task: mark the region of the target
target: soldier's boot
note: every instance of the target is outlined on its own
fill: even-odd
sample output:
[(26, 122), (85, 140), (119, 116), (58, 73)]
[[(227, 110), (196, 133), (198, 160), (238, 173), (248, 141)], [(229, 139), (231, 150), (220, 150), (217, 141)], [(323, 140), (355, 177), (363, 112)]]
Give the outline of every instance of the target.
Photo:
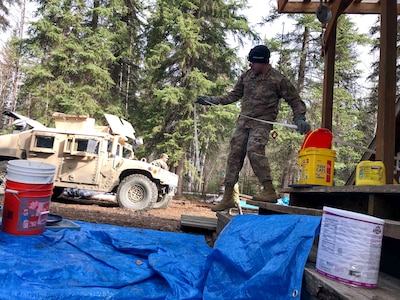
[(258, 194), (254, 196), (253, 195), (253, 200), (256, 201), (269, 202), (274, 203), (276, 202), (278, 197), (277, 196), (275, 189), (271, 181), (268, 181), (263, 184), (263, 191)]
[(211, 209), (211, 210), (216, 212), (218, 211), (222, 211), (231, 208), (235, 207), (235, 201), (234, 192), (234, 188), (232, 187), (226, 187), (225, 190), (222, 200), (217, 204), (212, 206)]

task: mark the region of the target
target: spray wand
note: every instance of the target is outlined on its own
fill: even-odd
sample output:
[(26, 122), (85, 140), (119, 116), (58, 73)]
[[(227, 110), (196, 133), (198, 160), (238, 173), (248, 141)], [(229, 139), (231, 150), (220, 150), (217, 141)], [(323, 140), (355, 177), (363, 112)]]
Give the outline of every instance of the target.
[[(258, 121), (264, 123), (266, 123), (274, 125), (282, 126), (290, 128), (297, 129), (297, 125), (285, 123), (283, 123), (268, 121), (252, 117), (245, 115), (239, 113), (238, 115), (246, 118)], [(348, 146), (359, 149), (363, 150), (370, 153), (376, 154), (376, 151), (369, 149), (365, 147), (359, 146), (352, 143), (346, 142), (338, 138), (334, 137), (333, 142), (340, 144), (344, 146)], [(213, 106), (217, 106), (218, 105), (209, 101), (205, 100), (205, 102)], [(236, 113), (228, 109), (221, 107), (220, 108), (222, 109), (229, 112), (234, 113)], [(395, 160), (400, 160), (400, 157), (395, 157)]]
[[(297, 130), (298, 126), (294, 124), (283, 123), (270, 121), (260, 119), (252, 117), (245, 115), (239, 113), (238, 115), (245, 118), (261, 122), (261, 123), (265, 123), (275, 125), (282, 126), (290, 128), (295, 129)], [(218, 105), (209, 101), (205, 100), (205, 102), (213, 106), (217, 106)], [(237, 113), (223, 107), (219, 107), (222, 109), (229, 112), (234, 113), (236, 114)]]

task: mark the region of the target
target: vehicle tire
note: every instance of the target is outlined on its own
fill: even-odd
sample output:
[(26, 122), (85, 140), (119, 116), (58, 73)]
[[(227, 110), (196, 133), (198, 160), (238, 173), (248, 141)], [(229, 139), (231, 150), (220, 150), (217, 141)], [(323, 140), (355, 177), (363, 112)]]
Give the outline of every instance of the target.
[(156, 202), (158, 197), (158, 190), (156, 184), (147, 177), (143, 175), (139, 174), (133, 174), (123, 179), (120, 184), (117, 191), (117, 198), (120, 205), (124, 208), (132, 209), (137, 210), (144, 210), (151, 209)]
[(169, 204), (172, 199), (172, 196), (170, 195), (164, 194), (166, 195), (159, 196), (158, 199), (159, 199), (153, 206), (154, 209), (163, 209), (167, 208)]
[(54, 187), (53, 192), (51, 199), (53, 200), (58, 198), (63, 194), (64, 190), (64, 188), (60, 187)]
[(0, 181), (1, 179), (0, 186), (0, 194), (4, 194), (5, 193), (6, 177), (8, 161), (0, 161)]

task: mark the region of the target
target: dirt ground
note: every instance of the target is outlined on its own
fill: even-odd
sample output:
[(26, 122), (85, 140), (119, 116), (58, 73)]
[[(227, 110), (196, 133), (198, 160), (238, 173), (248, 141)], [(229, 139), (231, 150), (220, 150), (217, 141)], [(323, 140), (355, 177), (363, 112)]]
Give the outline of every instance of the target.
[(59, 199), (51, 202), (50, 211), (52, 213), (60, 215), (64, 218), (72, 220), (78, 220), (95, 223), (102, 223), (140, 228), (145, 228), (166, 231), (180, 231), (180, 223), (181, 215), (201, 216), (215, 218), (217, 214), (210, 209), (211, 205), (201, 201), (201, 198), (190, 198), (184, 197), (178, 200), (174, 198), (166, 209), (154, 209), (147, 211), (136, 211), (120, 208), (116, 202), (96, 200), (76, 199)]
[[(210, 210), (211, 204), (206, 202), (207, 198), (189, 196), (179, 199), (172, 199), (167, 209), (154, 209), (147, 211), (136, 211), (120, 208), (116, 202), (108, 200), (76, 199), (63, 197), (56, 200), (52, 200), (50, 204), (50, 213), (59, 215), (68, 220), (76, 220), (94, 223), (102, 223), (123, 226), (152, 229), (161, 231), (178, 232), (182, 231), (180, 221), (182, 215), (199, 216), (216, 218), (216, 213)], [(4, 204), (4, 195), (0, 195), (0, 205)]]

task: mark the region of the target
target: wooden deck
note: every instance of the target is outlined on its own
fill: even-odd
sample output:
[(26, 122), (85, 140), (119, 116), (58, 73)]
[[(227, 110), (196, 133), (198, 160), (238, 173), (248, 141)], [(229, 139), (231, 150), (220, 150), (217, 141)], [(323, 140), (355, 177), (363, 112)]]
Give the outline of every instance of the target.
[(369, 289), (351, 286), (331, 279), (321, 275), (316, 272), (315, 265), (311, 263), (307, 263), (304, 272), (304, 284), (303, 288), (311, 295), (312, 295), (318, 299), (330, 299), (353, 300), (376, 300), (380, 299), (385, 300), (400, 300), (400, 280), (387, 275), (383, 273), (379, 274), (378, 279), (377, 288)]
[(333, 187), (322, 186), (290, 188), (284, 189), (282, 192), (290, 194), (290, 205), (311, 208), (321, 209), (325, 206), (329, 206), (361, 213), (367, 214), (381, 218), (400, 221), (400, 185), (384, 185), (380, 186), (331, 186)]
[[(303, 290), (302, 294), (306, 293), (314, 297), (313, 299), (348, 300), (400, 300), (400, 279), (394, 277), (382, 272), (378, 276), (377, 288), (371, 289), (356, 287), (328, 278), (316, 272), (315, 267), (318, 241), (317, 238), (308, 258), (308, 261), (304, 270), (303, 281)], [(255, 205), (260, 204), (260, 211), (262, 207), (267, 208), (271, 213), (287, 213), (311, 215), (322, 215), (322, 210), (316, 210), (297, 207), (284, 206), (271, 203), (260, 202), (247, 200), (249, 204)], [(225, 212), (216, 213), (218, 218), (217, 233), (220, 233), (225, 226), (229, 223), (233, 216)]]
[[(280, 213), (283, 214), (298, 214), (303, 215), (322, 216), (323, 212), (323, 209), (305, 208), (307, 207), (291, 206), (293, 205), (287, 206), (279, 205), (274, 203), (270, 203), (247, 200), (246, 202), (250, 204), (259, 206), (260, 212), (263, 215)], [(388, 219), (384, 219), (385, 222), (384, 226), (384, 230), (383, 234), (384, 236), (396, 239), (400, 239), (400, 221), (396, 221)]]
[[(381, 218), (385, 220), (383, 235), (380, 268), (380, 273), (378, 279), (378, 287), (374, 289), (355, 287), (328, 278), (319, 274), (315, 270), (315, 263), (317, 254), (318, 238), (315, 240), (313, 248), (310, 253), (304, 273), (304, 279), (303, 288), (315, 299), (341, 299), (348, 300), (352, 299), (363, 300), (391, 299), (396, 300), (400, 299), (400, 195), (400, 185), (386, 185), (382, 186), (336, 186), (332, 187), (320, 186), (306, 187), (302, 186), (289, 188), (281, 192), (290, 193), (290, 205), (286, 206), (272, 203), (253, 201), (251, 196), (239, 195), (248, 204), (259, 207), (259, 214), (265, 215), (272, 214), (294, 214), (318, 216), (322, 216), (324, 206), (332, 207), (367, 214)], [(217, 214), (218, 220), (217, 233), (221, 232), (224, 226), (228, 224), (232, 216), (222, 212)]]
[(400, 260), (398, 255), (400, 247), (400, 185), (384, 185), (380, 186), (338, 186), (330, 187), (322, 186), (291, 188), (286, 189), (283, 191), (290, 194), (290, 206), (283, 206), (271, 203), (259, 202), (251, 200), (245, 202), (259, 207), (259, 214), (270, 214), (281, 213), (313, 215), (322, 215), (323, 207), (327, 206), (356, 212), (371, 215), (385, 220), (382, 244), (380, 271), (396, 278), (400, 278)]

